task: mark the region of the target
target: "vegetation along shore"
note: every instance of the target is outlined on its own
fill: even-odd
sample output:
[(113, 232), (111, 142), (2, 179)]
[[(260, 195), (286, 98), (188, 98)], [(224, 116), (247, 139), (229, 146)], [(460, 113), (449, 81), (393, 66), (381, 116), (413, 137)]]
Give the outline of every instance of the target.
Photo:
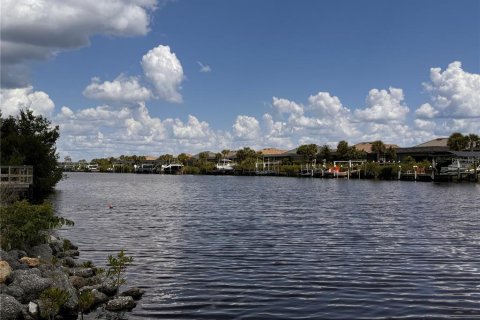
[(302, 145), (292, 150), (284, 150), (269, 148), (256, 151), (248, 147), (233, 151), (225, 149), (218, 153), (206, 151), (193, 155), (182, 153), (176, 156), (165, 154), (157, 157), (147, 156), (126, 156), (92, 159), (89, 163), (85, 160), (74, 161), (68, 156), (59, 165), (65, 171), (105, 172), (112, 173), (153, 173), (176, 174), (209, 174), (260, 175), (302, 177), (345, 178), (395, 180), (448, 181), (478, 181), (478, 176), (480, 161), (480, 140), (477, 134), (469, 134), (453, 133), (450, 137), (438, 138), (412, 147), (404, 148), (378, 140), (371, 142), (363, 142), (350, 146), (347, 141), (340, 141), (335, 148), (325, 145), (321, 146), (314, 144)]
[[(55, 215), (52, 206), (45, 200), (63, 174), (61, 169), (58, 165), (55, 144), (59, 136), (59, 127), (50, 127), (50, 121), (40, 116), (36, 116), (30, 111), (22, 111), (19, 116), (1, 119), (2, 171), (0, 219), (0, 320), (31, 319), (83, 319), (84, 314), (93, 313), (95, 319), (124, 319), (127, 311), (133, 309), (143, 294), (143, 290), (134, 287), (124, 290), (126, 283), (125, 270), (134, 260), (122, 250), (106, 258), (104, 267), (96, 266), (91, 262), (79, 259), (80, 253), (77, 247), (67, 239), (61, 239), (55, 236), (55, 230), (64, 226), (73, 226), (74, 222)], [(27, 181), (28, 192), (18, 187), (25, 177), (10, 170), (4, 175), (3, 166), (16, 168), (31, 167), (31, 179)]]

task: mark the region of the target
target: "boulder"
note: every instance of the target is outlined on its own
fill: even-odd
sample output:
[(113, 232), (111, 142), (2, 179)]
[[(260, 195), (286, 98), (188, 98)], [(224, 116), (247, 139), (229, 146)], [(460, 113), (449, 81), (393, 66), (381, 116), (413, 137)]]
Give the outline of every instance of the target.
[(24, 251), (16, 250), (12, 250), (8, 252), (1, 250), (0, 251), (0, 260), (3, 260), (7, 262), (13, 270), (20, 269), (27, 269), (28, 267), (20, 262), (19, 259), (27, 255)]
[(131, 296), (134, 300), (138, 300), (142, 297), (145, 292), (145, 291), (137, 287), (132, 287), (134, 288), (130, 288), (120, 294), (122, 296)]
[(37, 267), (40, 265), (40, 259), (38, 258), (24, 257), (20, 259), (21, 262), (25, 264), (30, 268)]
[(12, 273), (12, 269), (7, 261), (1, 260), (0, 261), (0, 284), (5, 283), (7, 279), (10, 275)]
[(116, 285), (114, 280), (110, 278), (107, 278), (101, 285), (99, 289), (99, 291), (103, 292), (104, 293), (108, 296), (111, 296), (117, 293), (118, 288)]
[(92, 293), (94, 298), (94, 305), (100, 304), (105, 302), (109, 300), (108, 296), (101, 292), (96, 289), (91, 290)]
[(13, 297), (9, 295), (5, 294), (0, 294), (0, 319), (5, 320), (12, 320), (23, 319), (23, 311), (22, 313), (23, 308), (21, 304)]
[(44, 276), (46, 276), (50, 279), (54, 279), (53, 280), (52, 286), (57, 287), (64, 290), (69, 293), (70, 296), (67, 302), (63, 305), (62, 310), (62, 314), (68, 316), (72, 316), (77, 314), (78, 298), (76, 290), (70, 281), (68, 277), (62, 270), (58, 269), (54, 269), (50, 270), (44, 272)]
[(94, 269), (90, 268), (83, 268), (79, 267), (81, 268), (72, 268), (69, 270), (69, 274), (73, 276), (77, 276), (85, 278), (93, 277), (95, 274), (95, 273)]
[(54, 240), (49, 243), (50, 249), (51, 247), (52, 253), (53, 255), (57, 255), (59, 253), (64, 251), (63, 246), (63, 245), (62, 241), (58, 240)]
[(69, 280), (73, 286), (77, 289), (79, 289), (86, 286), (87, 285), (86, 281), (83, 277), (75, 276), (71, 276), (70, 275)]
[(129, 310), (133, 309), (136, 305), (136, 303), (131, 296), (121, 296), (108, 301), (108, 302), (106, 306), (106, 310), (113, 311)]
[(11, 277), (13, 281), (7, 288), (7, 292), (16, 298), (22, 303), (27, 303), (32, 300), (38, 299), (42, 291), (51, 286), (53, 283), (52, 279), (42, 278), (39, 270), (35, 268), (34, 269), (22, 270), (16, 270), (12, 273)]
[(64, 257), (66, 258), (62, 259), (62, 265), (67, 267), (72, 268), (76, 267), (76, 265), (75, 260), (71, 257)]
[(52, 261), (53, 255), (51, 247), (47, 244), (42, 244), (33, 247), (26, 251), (30, 257), (38, 257), (40, 260), (49, 262)]

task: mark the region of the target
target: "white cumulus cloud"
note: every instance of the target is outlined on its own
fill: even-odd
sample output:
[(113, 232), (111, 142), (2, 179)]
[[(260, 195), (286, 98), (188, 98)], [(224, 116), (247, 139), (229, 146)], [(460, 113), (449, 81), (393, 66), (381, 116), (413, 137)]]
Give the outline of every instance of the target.
[(140, 102), (148, 100), (150, 98), (151, 94), (150, 90), (141, 85), (138, 77), (128, 77), (121, 75), (112, 81), (105, 81), (102, 84), (98, 78), (93, 78), (91, 84), (88, 85), (82, 93), (87, 97), (104, 101), (127, 102)]
[(297, 116), (303, 115), (304, 111), (303, 106), (292, 101), (282, 98), (273, 97), (273, 101), (272, 104), (276, 111), (280, 114), (290, 114), (299, 115)]
[(261, 138), (261, 134), (259, 121), (254, 117), (243, 115), (238, 115), (235, 122), (232, 127), (234, 136), (239, 140), (245, 141), (250, 140), (257, 140)]
[(170, 102), (178, 103), (182, 103), (182, 96), (179, 92), (184, 77), (182, 65), (176, 56), (171, 50), (169, 46), (160, 45), (155, 48), (151, 49), (148, 53), (143, 56), (141, 63), (146, 77), (154, 85), (156, 95), (157, 94), (163, 99)]
[(395, 88), (390, 87), (388, 90), (371, 89), (366, 99), (366, 109), (359, 109), (355, 110), (355, 115), (357, 119), (364, 121), (372, 121), (384, 123), (391, 121), (403, 121), (410, 109), (403, 103), (404, 98), (403, 89)]
[(21, 109), (27, 109), (32, 110), (35, 115), (50, 116), (54, 110), (55, 106), (54, 102), (50, 98), (48, 94), (42, 91), (34, 91), (32, 86), (14, 89), (0, 89), (0, 96), (2, 116), (18, 115)]
[(431, 82), (424, 84), (427, 91), (431, 94), (432, 102), (432, 107), (435, 111), (435, 116), (444, 117), (463, 118), (476, 117), (480, 117), (480, 74), (469, 73), (463, 70), (460, 62), (456, 61), (449, 64), (447, 68), (443, 71), (439, 68), (431, 68), (430, 73), (430, 78)]

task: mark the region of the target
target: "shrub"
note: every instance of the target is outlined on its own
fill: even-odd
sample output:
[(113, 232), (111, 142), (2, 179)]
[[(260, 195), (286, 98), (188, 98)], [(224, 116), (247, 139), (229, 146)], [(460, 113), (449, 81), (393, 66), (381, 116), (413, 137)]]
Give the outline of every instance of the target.
[(59, 312), (61, 307), (67, 302), (71, 295), (66, 291), (60, 288), (54, 287), (50, 287), (43, 291), (40, 297), (40, 313), (43, 318), (51, 319), (55, 319), (55, 317)]
[(94, 297), (93, 293), (89, 290), (85, 290), (80, 293), (78, 299), (78, 308), (81, 314), (81, 319), (83, 320), (83, 316), (84, 312), (88, 311), (93, 305), (94, 303)]
[(126, 269), (127, 265), (133, 262), (133, 257), (126, 256), (124, 250), (121, 250), (116, 257), (111, 255), (108, 256), (108, 262), (107, 277), (113, 277), (116, 287), (119, 288), (123, 284), (127, 281), (122, 277)]
[(13, 249), (25, 249), (46, 242), (47, 238), (48, 230), (59, 228), (65, 225), (73, 225), (72, 221), (54, 215), (52, 207), (49, 203), (45, 203), (38, 205), (33, 205), (24, 200), (19, 201), (7, 206), (1, 206), (0, 211), (0, 243), (1, 247), (8, 250)]

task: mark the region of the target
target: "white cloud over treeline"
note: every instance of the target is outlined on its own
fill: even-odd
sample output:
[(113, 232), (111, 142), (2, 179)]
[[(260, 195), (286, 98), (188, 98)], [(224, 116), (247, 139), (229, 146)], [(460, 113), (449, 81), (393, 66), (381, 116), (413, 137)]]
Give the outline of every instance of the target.
[(247, 146), (255, 148), (272, 147), (287, 149), (306, 143), (328, 144), (335, 146), (341, 139), (353, 143), (380, 139), (385, 142), (408, 146), (439, 136), (447, 136), (453, 132), (480, 133), (480, 75), (463, 70), (460, 62), (452, 62), (446, 69), (432, 68), (430, 72), (430, 81), (423, 84), (429, 100), (417, 107), (406, 105), (404, 91), (400, 88), (373, 88), (366, 95), (364, 104), (357, 106), (347, 106), (342, 103), (341, 98), (331, 93), (322, 91), (312, 94), (303, 101), (296, 101), (274, 96), (261, 118), (239, 113), (228, 131), (217, 130), (209, 123), (193, 115), (188, 115), (187, 119), (171, 118), (161, 119), (150, 114), (147, 103), (154, 98), (179, 103), (183, 100), (179, 91), (184, 77), (181, 63), (168, 46), (158, 46), (142, 56), (141, 63), (145, 74), (137, 76), (127, 76), (123, 74), (112, 80), (101, 82), (97, 77), (85, 88), (84, 95), (102, 101), (98, 107), (75, 110), (63, 105), (56, 113), (54, 103), (45, 92), (35, 90), (31, 87), (20, 89), (2, 89), (2, 114), (7, 115), (14, 114), (21, 108), (29, 108), (38, 114), (48, 115), (61, 129), (61, 136), (58, 147), (62, 154), (82, 158), (128, 154), (194, 153), (207, 150), (235, 149)]

